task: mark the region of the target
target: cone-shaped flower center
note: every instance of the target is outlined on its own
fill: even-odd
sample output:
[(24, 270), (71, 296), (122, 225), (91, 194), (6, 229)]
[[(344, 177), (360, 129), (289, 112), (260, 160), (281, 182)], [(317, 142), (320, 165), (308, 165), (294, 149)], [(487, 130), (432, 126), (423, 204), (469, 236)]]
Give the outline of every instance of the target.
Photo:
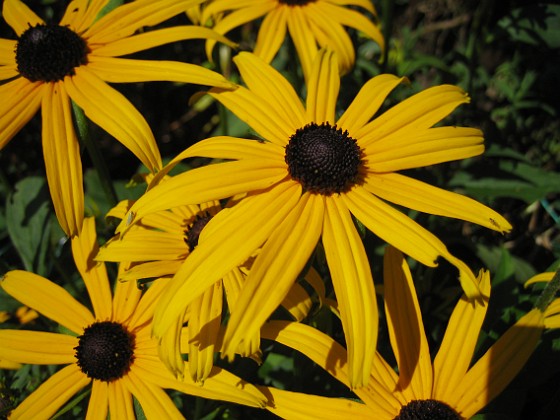
[(211, 220), (212, 216), (206, 213), (207, 214), (200, 214), (196, 216), (194, 222), (190, 226), (185, 232), (185, 241), (189, 247), (189, 251), (192, 252), (196, 247), (198, 245), (199, 237), (203, 229), (210, 220)]
[(53, 82), (62, 80), (66, 75), (75, 75), (74, 68), (87, 63), (87, 56), (88, 50), (86, 42), (78, 35), (67, 27), (55, 25), (48, 25), (40, 24), (29, 28), (21, 35), (16, 48), (16, 59), (18, 72), (32, 82), (40, 81), (45, 82)]
[(301, 6), (305, 5), (309, 3), (315, 2), (317, 0), (278, 0), (280, 4), (284, 4), (290, 6)]
[(452, 408), (443, 402), (431, 399), (425, 400), (415, 400), (402, 407), (400, 413), (396, 416), (394, 420), (460, 420), (463, 418)]
[(97, 322), (86, 328), (81, 336), (79, 336), (79, 345), (74, 348), (78, 365), (84, 374), (93, 379), (107, 382), (118, 379), (127, 373), (134, 359), (134, 336), (125, 329), (120, 323), (106, 321), (104, 322)]
[(296, 131), (290, 139), (289, 143), (286, 147), (285, 158), (291, 177), (301, 183), (304, 190), (325, 195), (345, 192), (358, 182), (361, 162), (361, 151), (355, 140), (349, 136), (347, 132), (332, 126), (328, 123), (317, 124), (311, 123)]

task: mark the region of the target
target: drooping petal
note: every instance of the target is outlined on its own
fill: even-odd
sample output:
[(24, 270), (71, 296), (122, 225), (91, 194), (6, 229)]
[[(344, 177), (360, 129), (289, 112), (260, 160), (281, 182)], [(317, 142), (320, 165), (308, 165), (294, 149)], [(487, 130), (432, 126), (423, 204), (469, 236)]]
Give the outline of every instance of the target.
[(108, 412), (109, 404), (108, 387), (108, 383), (103, 381), (92, 381), (92, 387), (91, 394), (89, 399), (88, 408), (86, 416), (86, 420), (106, 420)]
[[(455, 391), (459, 387), (471, 363), (478, 339), (478, 335), (485, 317), (488, 306), (488, 299), (478, 299), (474, 301), (469, 300), (463, 295), (455, 307), (448, 323), (446, 331), (434, 362), (434, 375), (433, 398), (453, 404), (459, 396)], [(481, 270), (478, 277), (481, 291), (485, 295), (490, 296), (490, 276), (488, 272)]]
[(444, 162), (464, 159), (482, 154), (484, 149), (482, 132), (478, 129), (465, 127), (439, 127), (423, 130), (404, 130), (389, 136), (382, 141), (372, 143), (364, 149), (365, 161), (369, 171), (379, 173), (390, 172), (433, 165)]
[(32, 393), (17, 407), (10, 414), (10, 419), (29, 419), (50, 418), (68, 401), (83, 388), (87, 386), (92, 380), (82, 373), (76, 364), (71, 364), (57, 372), (49, 378)]
[(115, 419), (132, 419), (136, 417), (134, 411), (132, 399), (132, 395), (128, 389), (124, 385), (123, 381), (119, 380), (115, 381), (108, 382), (109, 410), (109, 417)]
[(324, 225), (323, 242), (327, 261), (332, 278), (334, 288), (340, 307), (340, 313), (348, 350), (349, 372), (350, 383), (352, 388), (358, 388), (368, 384), (369, 378), (377, 343), (378, 315), (377, 303), (370, 266), (363, 245), (347, 207), (339, 198), (332, 196), (325, 200), (326, 206)]
[(252, 267), (230, 316), (224, 339), (224, 355), (232, 359), (237, 349), (248, 337), (249, 341), (259, 330), (269, 316), (281, 303), (314, 251), (321, 235), (324, 207), (323, 196), (305, 193), (298, 202), (283, 219), (281, 224), (271, 234), (262, 248)]
[(387, 201), (419, 211), (426, 213), (469, 221), (502, 233), (510, 231), (512, 227), (500, 214), (478, 202), (462, 195), (444, 190), (406, 176), (395, 173), (387, 173), (383, 174), (368, 174), (364, 184), (365, 189)]
[(328, 122), (334, 126), (335, 111), (340, 85), (340, 81), (336, 53), (327, 49), (323, 49), (317, 54), (313, 63), (312, 71), (307, 84), (307, 115), (308, 121), (312, 121), (318, 123)]
[(286, 121), (286, 127), (287, 131), (293, 133), (297, 129), (302, 127), (305, 123), (305, 111), (302, 103), (299, 97), (290, 83), (286, 80), (284, 76), (257, 56), (253, 54), (242, 52), (235, 57), (234, 61), (238, 67), (242, 77), (249, 90), (260, 97), (263, 102), (267, 102), (281, 121)]
[[(159, 337), (174, 323), (187, 305), (211, 285), (244, 261), (269, 238), (271, 234), (292, 210), (297, 203), (301, 194), (301, 186), (297, 183), (285, 182), (262, 194), (246, 198), (232, 208), (220, 212), (207, 224), (200, 237), (198, 245), (174, 277), (158, 304), (154, 317), (154, 334)], [(205, 232), (213, 230), (214, 225), (218, 234), (205, 236)]]
[(232, 89), (236, 85), (227, 80), (220, 74), (198, 65), (171, 61), (155, 60), (145, 60), (110, 57), (91, 56), (87, 66), (89, 70), (103, 80), (110, 83), (129, 83), (159, 81), (166, 81), (182, 83), (190, 83), (203, 85), (214, 86), (226, 89)]
[(2, 97), (2, 101), (0, 101), (0, 150), (6, 145), (37, 112), (41, 104), (43, 93), (47, 87), (43, 84), (38, 82), (33, 83), (25, 78), (21, 77), (17, 79), (4, 84), (0, 85), (0, 97)]
[(95, 226), (95, 218), (89, 217), (84, 219), (84, 221), (81, 232), (71, 240), (72, 250), (74, 260), (88, 291), (96, 319), (101, 320), (109, 320), (112, 316), (112, 296), (106, 268), (103, 263), (99, 263), (94, 260), (99, 248), (97, 241), (97, 236)]
[(85, 327), (93, 323), (94, 318), (88, 309), (76, 300), (62, 287), (44, 278), (33, 273), (19, 270), (13, 270), (5, 274), (0, 281), (0, 286), (11, 296), (25, 305), (35, 310), (45, 316), (69, 329), (78, 335), (82, 333)]
[(265, 395), (269, 394), (271, 402), (265, 407), (280, 418), (288, 419), (290, 418), (302, 420), (315, 420), (319, 418), (325, 420), (331, 419), (338, 420), (343, 418), (356, 419), (373, 419), (374, 414), (367, 405), (343, 398), (331, 398), (308, 394), (281, 390), (273, 387), (267, 387), (261, 386), (260, 389)]
[(336, 123), (340, 128), (349, 132), (351, 136), (370, 120), (374, 114), (378, 111), (389, 93), (401, 83), (403, 83), (406, 79), (387, 74), (382, 74), (371, 79), (363, 85), (358, 93), (350, 105)]
[(536, 347), (544, 329), (544, 315), (537, 309), (533, 309), (513, 325), (498, 340), (476, 363), (466, 374), (456, 390), (457, 400), (455, 408), (463, 417), (470, 418), (485, 406), (505, 389), (526, 363)]
[(270, 63), (276, 55), (286, 37), (288, 8), (284, 7), (279, 7), (268, 12), (263, 21), (259, 29), (253, 53), (263, 59), (265, 62)]
[(313, 66), (313, 62), (318, 51), (317, 43), (313, 34), (309, 29), (306, 17), (301, 7), (288, 7), (288, 15), (287, 19), (288, 29), (290, 36), (294, 43), (298, 56), (300, 60), (305, 80), (309, 80)]
[(29, 27), (31, 27), (40, 24), (44, 24), (44, 21), (38, 16), (23, 2), (19, 0), (5, 0), (3, 5), (2, 16), (8, 24), (16, 33), (19, 38)]
[(389, 246), (385, 250), (384, 263), (384, 274), (385, 308), (391, 344), (398, 365), (399, 375), (398, 389), (410, 400), (422, 400), (431, 398), (433, 380), (431, 358), (416, 292), (410, 270), (402, 254), (393, 247)]
[(162, 166), (160, 154), (150, 128), (143, 117), (124, 96), (106, 84), (85, 66), (75, 68), (76, 75), (65, 77), (64, 83), (70, 97), (83, 110), (87, 117), (113, 136), (140, 159), (147, 168), (153, 172), (157, 172)]
[(2, 329), (0, 332), (0, 339), (2, 343), (0, 347), (0, 359), (10, 360), (16, 362), (30, 364), (66, 364), (75, 363), (76, 361), (74, 348), (78, 345), (78, 339), (70, 335), (37, 331), (15, 330)]
[(174, 403), (164, 390), (145, 381), (142, 375), (137, 373), (137, 369), (131, 369), (128, 374), (121, 379), (124, 386), (137, 399), (141, 406), (146, 418), (161, 419), (184, 419)]

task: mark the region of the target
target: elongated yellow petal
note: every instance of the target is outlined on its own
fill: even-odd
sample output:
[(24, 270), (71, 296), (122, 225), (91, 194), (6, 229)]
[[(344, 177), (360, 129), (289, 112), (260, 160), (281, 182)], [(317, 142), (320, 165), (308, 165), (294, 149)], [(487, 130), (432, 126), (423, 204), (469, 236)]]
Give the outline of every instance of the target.
[(306, 193), (300, 198), (298, 202), (283, 219), (282, 223), (275, 229), (267, 240), (253, 265), (230, 316), (224, 339), (224, 355), (233, 358), (238, 346), (259, 331), (261, 327), (272, 312), (277, 309), (309, 259), (319, 240), (322, 229), (324, 202), (323, 196)]
[[(232, 269), (243, 262), (269, 238), (271, 234), (295, 206), (301, 194), (300, 184), (285, 182), (266, 193), (245, 199), (231, 209), (219, 213), (207, 224), (197, 246), (175, 276), (164, 294), (160, 299), (154, 317), (154, 334), (159, 337), (175, 322), (189, 303), (216, 281), (220, 279)], [(204, 236), (204, 231), (211, 229), (211, 225), (217, 227), (218, 235)]]
[(16, 65), (10, 65), (4, 66), (0, 66), (0, 81), (1, 81), (14, 78), (20, 74), (18, 73)]
[(15, 52), (17, 41), (13, 40), (5, 39), (0, 38), (0, 65), (4, 66), (8, 66), (15, 67), (16, 65), (15, 56)]
[(548, 272), (544, 273), (541, 273), (536, 275), (532, 277), (526, 282), (525, 281), (524, 287), (528, 287), (530, 285), (540, 282), (547, 282), (551, 281), (554, 276), (555, 272)]
[(113, 238), (104, 245), (96, 256), (96, 259), (100, 261), (128, 261), (132, 262), (141, 261), (164, 260), (174, 260), (185, 257), (188, 253), (188, 248), (184, 240), (184, 236), (180, 232), (172, 233), (149, 230), (130, 230), (122, 240), (118, 237)]
[(64, 83), (72, 100), (83, 109), (87, 117), (113, 136), (138, 157), (147, 168), (153, 172), (157, 172), (162, 166), (160, 154), (150, 128), (142, 116), (125, 97), (100, 79), (84, 65), (75, 69), (75, 76), (65, 78)]
[(330, 50), (321, 50), (317, 55), (313, 64), (312, 72), (309, 78), (307, 86), (308, 91), (307, 96), (307, 116), (308, 120), (318, 123), (328, 122), (333, 126), (334, 122), (336, 106), (340, 85), (340, 81), (338, 69), (338, 62), (336, 54)]
[(19, 270), (14, 270), (5, 274), (0, 282), (0, 286), (10, 295), (25, 305), (37, 311), (47, 317), (71, 330), (78, 335), (82, 333), (84, 328), (92, 324), (94, 320), (93, 316), (87, 308), (77, 301), (62, 287), (36, 274)]
[(106, 44), (130, 36), (138, 30), (143, 27), (156, 25), (176, 15), (185, 11), (189, 8), (203, 2), (203, 0), (138, 0), (117, 7), (94, 23), (82, 36), (92, 44)]
[(97, 253), (99, 248), (97, 241), (97, 236), (95, 228), (95, 219), (92, 217), (87, 217), (84, 221), (80, 234), (74, 237), (71, 242), (74, 259), (77, 268), (84, 281), (90, 297), (96, 318), (107, 320), (111, 319), (112, 313), (112, 296), (108, 277), (105, 265), (94, 261), (93, 258)]
[(125, 387), (123, 381), (113, 381), (108, 383), (108, 388), (109, 414), (110, 418), (117, 418), (130, 419), (135, 418), (131, 392)]
[(410, 270), (401, 252), (388, 245), (385, 252), (384, 261), (384, 274), (385, 308), (391, 344), (397, 361), (399, 373), (398, 387), (408, 400), (422, 400), (431, 398), (433, 380), (431, 359), (417, 296)]
[(137, 399), (141, 406), (146, 418), (161, 419), (184, 419), (174, 403), (164, 390), (145, 381), (143, 377), (137, 373), (136, 369), (131, 369), (128, 374), (121, 379), (124, 385), (133, 396)]
[(507, 330), (504, 334), (476, 363), (465, 376), (456, 392), (458, 399), (455, 409), (465, 418), (470, 418), (485, 406), (505, 389), (506, 387), (521, 370), (533, 352), (539, 340), (544, 329), (544, 315), (537, 309), (533, 309)]
[(92, 387), (88, 405), (88, 410), (86, 416), (86, 420), (104, 420), (107, 418), (109, 405), (108, 387), (108, 383), (103, 381), (92, 381)]
[(152, 318), (157, 301), (161, 295), (169, 281), (167, 278), (160, 278), (153, 281), (146, 292), (142, 296), (135, 311), (130, 320), (129, 325), (133, 328), (137, 326), (143, 326), (148, 325)]
[(91, 56), (89, 60), (87, 68), (103, 80), (112, 83), (128, 83), (158, 81), (164, 81), (199, 84), (202, 85), (214, 86), (226, 89), (231, 89), (235, 87), (233, 83), (228, 81), (221, 75), (213, 71), (197, 65), (172, 61), (154, 60), (144, 60), (108, 57), (101, 57)]
[(365, 189), (387, 201), (426, 213), (469, 221), (502, 233), (510, 231), (512, 227), (503, 217), (493, 210), (474, 200), (456, 193), (450, 192), (430, 185), (406, 176), (394, 173), (384, 174), (369, 174), (364, 185)]
[(330, 3), (338, 5), (353, 5), (361, 7), (365, 9), (371, 13), (375, 15), (376, 13), (375, 8), (371, 0), (326, 0)]
[(253, 53), (262, 58), (265, 62), (270, 63), (276, 55), (285, 39), (287, 30), (287, 22), (288, 8), (284, 7), (279, 7), (268, 12), (263, 21), (259, 29)]
[(294, 283), (285, 297), (281, 304), (290, 314), (294, 319), (294, 320), (299, 322), (303, 320), (308, 315), (313, 303), (310, 296), (302, 286), (298, 283)]
[(115, 286), (113, 302), (113, 309), (112, 311), (113, 315), (112, 320), (122, 323), (127, 324), (136, 310), (137, 306), (143, 292), (138, 287), (135, 281), (131, 281), (125, 282), (121, 281), (117, 281)]
[(332, 278), (334, 288), (340, 307), (341, 318), (345, 334), (348, 352), (350, 384), (352, 388), (362, 387), (368, 383), (374, 355), (372, 350), (376, 348), (378, 323), (379, 318), (376, 298), (371, 271), (366, 253), (347, 207), (344, 202), (334, 196), (326, 198), (326, 215), (324, 225), (323, 242), (327, 261)]
[(267, 102), (281, 121), (286, 121), (285, 127), (288, 133), (294, 134), (295, 130), (302, 127), (305, 123), (305, 111), (302, 103), (299, 97), (290, 83), (277, 71), (260, 58), (253, 54), (242, 52), (233, 59), (238, 67), (242, 77), (249, 90), (260, 97), (263, 102)]
[(281, 418), (288, 419), (290, 418), (304, 420), (315, 420), (319, 418), (326, 420), (330, 419), (335, 420), (339, 420), (343, 418), (356, 419), (373, 419), (374, 413), (365, 404), (342, 398), (330, 398), (302, 393), (286, 391), (270, 387), (259, 387), (264, 394), (270, 395), (271, 403), (266, 406), (268, 410)]
[(353, 134), (361, 140), (360, 146), (367, 148), (372, 143), (390, 135), (403, 131), (420, 131), (431, 127), (448, 115), (459, 105), (470, 102), (467, 94), (458, 87), (450, 85), (440, 85), (422, 91), (399, 103), (375, 119)]
[[(461, 383), (471, 363), (481, 327), (485, 317), (488, 306), (488, 299), (479, 299), (471, 302), (464, 294), (455, 307), (451, 316), (443, 339), (434, 362), (434, 376), (433, 398), (444, 401), (453, 406), (459, 396), (455, 391), (457, 387), (461, 387)], [(478, 277), (480, 288), (483, 294), (490, 296), (490, 276), (488, 272), (481, 270)]]
[(72, 0), (68, 5), (64, 14), (60, 22), (60, 26), (68, 26), (77, 33), (83, 33), (91, 24), (100, 12), (107, 4), (109, 0)]
[(68, 401), (77, 393), (92, 381), (88, 377), (81, 372), (76, 364), (72, 364), (62, 369), (53, 375), (48, 379), (31, 394), (17, 407), (10, 414), (10, 419), (46, 419), (50, 418)]
[[(254, 159), (229, 162), (201, 167), (176, 176), (152, 189), (145, 194), (135, 203), (127, 214), (127, 218), (118, 226), (117, 233), (124, 232), (135, 220), (139, 220), (147, 214), (181, 205), (206, 202), (211, 200), (227, 198), (241, 193), (268, 188), (285, 178), (287, 174), (284, 162), (277, 160), (258, 160)], [(178, 202), (177, 197), (183, 197), (185, 202)]]
[(78, 339), (70, 335), (46, 332), (2, 329), (0, 332), (0, 339), (2, 343), (0, 347), (0, 359), (10, 360), (15, 362), (31, 364), (68, 364), (76, 362), (74, 347), (78, 346)]
[(423, 131), (415, 130), (404, 130), (389, 136), (380, 141), (372, 143), (364, 151), (367, 157), (365, 161), (369, 171), (373, 172), (382, 173), (427, 166), (450, 161), (464, 159), (482, 154), (484, 150), (482, 132), (478, 129), (463, 127), (438, 127)]
[(379, 109), (390, 92), (406, 79), (387, 74), (382, 74), (371, 79), (363, 85), (351, 104), (337, 122), (337, 125), (344, 130), (348, 130), (351, 136), (361, 128), (365, 124), (366, 124)]
[(301, 7), (288, 7), (288, 19), (287, 17), (288, 30), (293, 41), (301, 64), (305, 80), (309, 80), (312, 72), (313, 65), (313, 61), (318, 51), (317, 43), (313, 34), (309, 29), (308, 23), (305, 15)]
[(236, 45), (222, 35), (211, 29), (199, 26), (177, 26), (173, 27), (155, 30), (117, 40), (108, 44), (95, 47), (94, 52), (88, 59), (101, 56), (110, 57), (116, 57), (130, 54), (151, 48), (180, 40), (197, 39), (214, 39), (233, 47)]
[(38, 24), (44, 24), (44, 21), (31, 10), (26, 4), (19, 0), (5, 0), (3, 5), (2, 16), (4, 19), (16, 33), (18, 37), (30, 27), (35, 26)]
[[(278, 145), (274, 143), (255, 140), (249, 140), (226, 136), (219, 136), (203, 140), (196, 143), (175, 158), (170, 162), (177, 163), (187, 157), (198, 156), (219, 159), (230, 159), (234, 160), (249, 159), (276, 159), (283, 162), (285, 152), (284, 145)], [(167, 170), (168, 163), (164, 169)]]
[(165, 260), (161, 261), (145, 262), (127, 269), (126, 271), (120, 273), (119, 280), (124, 281), (135, 281), (140, 279), (159, 278), (165, 276), (171, 276), (178, 271), (183, 262), (183, 258), (178, 260)]
[(25, 78), (21, 77), (17, 79), (4, 84), (0, 86), (0, 95), (3, 99), (0, 102), (0, 149), (4, 147), (36, 113), (40, 106), (42, 98), (47, 87), (40, 83), (32, 83)]

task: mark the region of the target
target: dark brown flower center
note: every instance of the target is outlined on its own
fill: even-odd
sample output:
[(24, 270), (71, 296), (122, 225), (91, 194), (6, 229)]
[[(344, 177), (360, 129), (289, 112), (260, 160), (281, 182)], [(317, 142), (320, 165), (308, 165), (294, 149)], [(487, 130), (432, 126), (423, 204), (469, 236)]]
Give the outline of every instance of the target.
[(198, 244), (199, 238), (202, 231), (208, 222), (211, 220), (212, 216), (206, 213), (202, 214), (198, 214), (195, 218), (194, 221), (185, 232), (185, 241), (189, 248), (190, 253), (195, 249)]
[(443, 402), (431, 399), (425, 400), (415, 400), (402, 407), (401, 410), (394, 420), (460, 420), (463, 418), (452, 408)]
[(317, 0), (278, 0), (280, 4), (284, 4), (290, 6), (302, 6), (311, 3), (315, 2)]
[(354, 139), (349, 136), (347, 131), (343, 131), (326, 123), (319, 124), (311, 123), (296, 131), (290, 139), (289, 143), (286, 147), (285, 160), (288, 166), (288, 170), (292, 178), (300, 182), (306, 191), (327, 195), (346, 192), (359, 181), (361, 161), (361, 150)]
[(40, 81), (45, 82), (54, 82), (62, 80), (66, 76), (75, 74), (74, 68), (87, 63), (87, 56), (88, 50), (86, 42), (77, 34), (67, 27), (63, 26), (38, 24), (27, 29), (20, 37), (16, 47), (16, 60), (18, 72), (32, 82)]
[(97, 322), (86, 328), (80, 337), (78, 346), (74, 348), (78, 365), (84, 374), (93, 379), (108, 382), (119, 379), (128, 372), (134, 359), (134, 336), (120, 323), (106, 321), (104, 322)]

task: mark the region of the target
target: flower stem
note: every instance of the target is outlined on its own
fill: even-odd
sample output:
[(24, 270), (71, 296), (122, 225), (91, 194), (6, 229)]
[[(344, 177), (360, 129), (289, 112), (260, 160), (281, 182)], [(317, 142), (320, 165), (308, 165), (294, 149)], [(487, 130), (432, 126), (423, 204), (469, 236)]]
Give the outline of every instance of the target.
[(86, 148), (91, 159), (99, 179), (102, 188), (106, 196), (109, 206), (114, 207), (118, 202), (118, 200), (116, 192), (111, 181), (111, 177), (107, 166), (97, 146), (91, 139), (88, 122), (82, 109), (73, 102), (72, 103), (73, 110), (77, 126), (78, 136), (80, 141)]
[(393, 20), (394, 4), (394, 0), (385, 0), (381, 4), (382, 15), (381, 13), (382, 20), (382, 32), (385, 42), (385, 48), (383, 52), (382, 63), (382, 72), (386, 72), (389, 64), (388, 59), (391, 39)]
[(547, 308), (550, 304), (555, 298), (557, 293), (560, 288), (560, 266), (556, 272), (551, 281), (547, 285), (538, 298), (534, 306), (544, 313)]

